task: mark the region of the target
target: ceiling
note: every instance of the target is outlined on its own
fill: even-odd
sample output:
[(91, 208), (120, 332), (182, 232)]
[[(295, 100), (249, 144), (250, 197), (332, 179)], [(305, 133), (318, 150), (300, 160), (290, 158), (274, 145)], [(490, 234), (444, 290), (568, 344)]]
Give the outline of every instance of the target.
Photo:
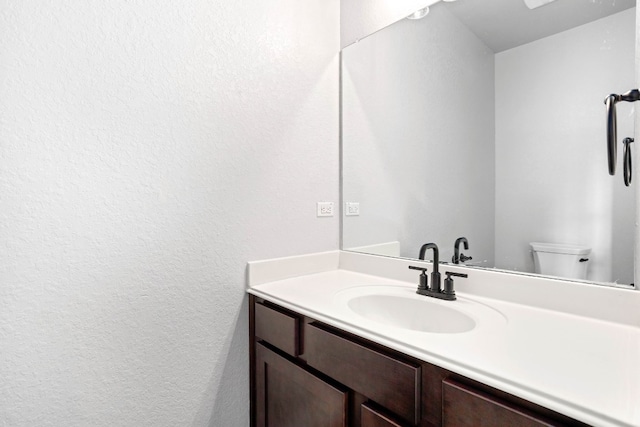
[(445, 7), (482, 40), (496, 53), (594, 21), (635, 6), (635, 0), (557, 0), (538, 8), (531, 10), (526, 6), (523, 0), (458, 0), (458, 1), (437, 4), (433, 7)]

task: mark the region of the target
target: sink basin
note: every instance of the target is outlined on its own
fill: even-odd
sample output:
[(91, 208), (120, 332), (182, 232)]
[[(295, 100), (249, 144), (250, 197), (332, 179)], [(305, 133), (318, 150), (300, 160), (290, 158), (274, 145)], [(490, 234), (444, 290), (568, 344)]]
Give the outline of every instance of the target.
[(458, 295), (458, 299), (454, 301), (446, 301), (417, 294), (414, 286), (384, 284), (374, 285), (360, 285), (356, 284), (336, 292), (333, 296), (334, 307), (347, 322), (357, 322), (358, 326), (371, 332), (389, 335), (400, 332), (435, 334), (457, 334), (480, 330), (495, 330), (506, 327), (508, 320), (504, 314), (486, 302), (476, 297)]
[(437, 300), (433, 300), (428, 297), (421, 296), (384, 294), (369, 294), (352, 297), (346, 301), (349, 309), (355, 313), (369, 320), (384, 324), (388, 326), (424, 332), (439, 333), (460, 333), (469, 331), (475, 328), (476, 322), (468, 315), (456, 309), (444, 304), (455, 304), (455, 302), (444, 302)]

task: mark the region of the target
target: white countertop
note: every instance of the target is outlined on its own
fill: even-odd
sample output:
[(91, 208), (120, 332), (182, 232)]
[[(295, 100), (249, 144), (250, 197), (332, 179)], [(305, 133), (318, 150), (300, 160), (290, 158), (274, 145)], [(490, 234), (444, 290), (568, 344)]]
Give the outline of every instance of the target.
[[(250, 293), (315, 319), (512, 394), (594, 426), (627, 426), (640, 427), (640, 329), (633, 314), (623, 318), (627, 323), (618, 320), (615, 307), (609, 309), (614, 322), (606, 317), (602, 308), (595, 310), (599, 318), (551, 309), (488, 297), (481, 292), (463, 292), (472, 287), (462, 279), (456, 279), (458, 301), (431, 301), (466, 312), (478, 325), (471, 331), (453, 334), (420, 332), (389, 326), (364, 318), (350, 310), (345, 303), (345, 293), (358, 292), (355, 287), (374, 286), (384, 292), (404, 292), (408, 295), (415, 295), (417, 274), (414, 282), (370, 275), (343, 269), (350, 262), (334, 261), (324, 253), (319, 267), (305, 269), (313, 273), (277, 280), (292, 274), (280, 260), (275, 263), (250, 263)], [(602, 305), (633, 299), (631, 306), (640, 311), (638, 292), (600, 289), (585, 290), (585, 295), (579, 295), (585, 285), (561, 282), (557, 287), (578, 285), (576, 298), (590, 298), (589, 292), (596, 293)], [(476, 274), (474, 270), (465, 270), (470, 273), (468, 281), (477, 289), (483, 288), (480, 282), (488, 277), (486, 273)], [(404, 271), (409, 260), (384, 260)], [(305, 270), (294, 267), (290, 270), (302, 275)], [(461, 271), (447, 265), (440, 270)], [(536, 283), (541, 290), (550, 284)], [(511, 281), (527, 281), (514, 276)], [(276, 280), (263, 282), (259, 277)], [(373, 262), (380, 263), (381, 258), (374, 258)]]

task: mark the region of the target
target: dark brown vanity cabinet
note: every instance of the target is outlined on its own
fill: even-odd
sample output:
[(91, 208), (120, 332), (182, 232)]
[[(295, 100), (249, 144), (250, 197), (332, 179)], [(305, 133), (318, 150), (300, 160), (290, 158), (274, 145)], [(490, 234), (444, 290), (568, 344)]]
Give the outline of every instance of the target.
[(579, 422), (425, 362), (421, 361), (264, 301), (254, 296), (250, 296), (251, 370), (251, 405), (252, 427), (332, 427), (336, 426), (363, 427), (482, 427), (515, 426), (519, 427), (562, 426), (586, 426)]

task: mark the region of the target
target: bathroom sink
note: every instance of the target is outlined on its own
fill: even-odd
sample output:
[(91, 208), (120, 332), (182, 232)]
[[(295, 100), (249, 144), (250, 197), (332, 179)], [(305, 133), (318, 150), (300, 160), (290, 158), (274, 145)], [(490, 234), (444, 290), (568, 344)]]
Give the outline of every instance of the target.
[(506, 317), (498, 310), (474, 298), (459, 295), (456, 301), (446, 301), (417, 294), (414, 287), (387, 285), (356, 285), (337, 292), (333, 297), (334, 304), (342, 315), (364, 321), (363, 327), (377, 331), (385, 329), (390, 333), (394, 330), (402, 330), (408, 332), (443, 334), (453, 334), (469, 332), (479, 328), (496, 328), (508, 324)]
[(432, 300), (428, 297), (416, 295), (416, 297), (382, 294), (371, 294), (353, 297), (347, 301), (348, 308), (355, 313), (369, 320), (393, 327), (431, 333), (459, 333), (469, 331), (476, 327), (476, 322), (468, 315), (454, 308), (444, 305), (452, 303)]

